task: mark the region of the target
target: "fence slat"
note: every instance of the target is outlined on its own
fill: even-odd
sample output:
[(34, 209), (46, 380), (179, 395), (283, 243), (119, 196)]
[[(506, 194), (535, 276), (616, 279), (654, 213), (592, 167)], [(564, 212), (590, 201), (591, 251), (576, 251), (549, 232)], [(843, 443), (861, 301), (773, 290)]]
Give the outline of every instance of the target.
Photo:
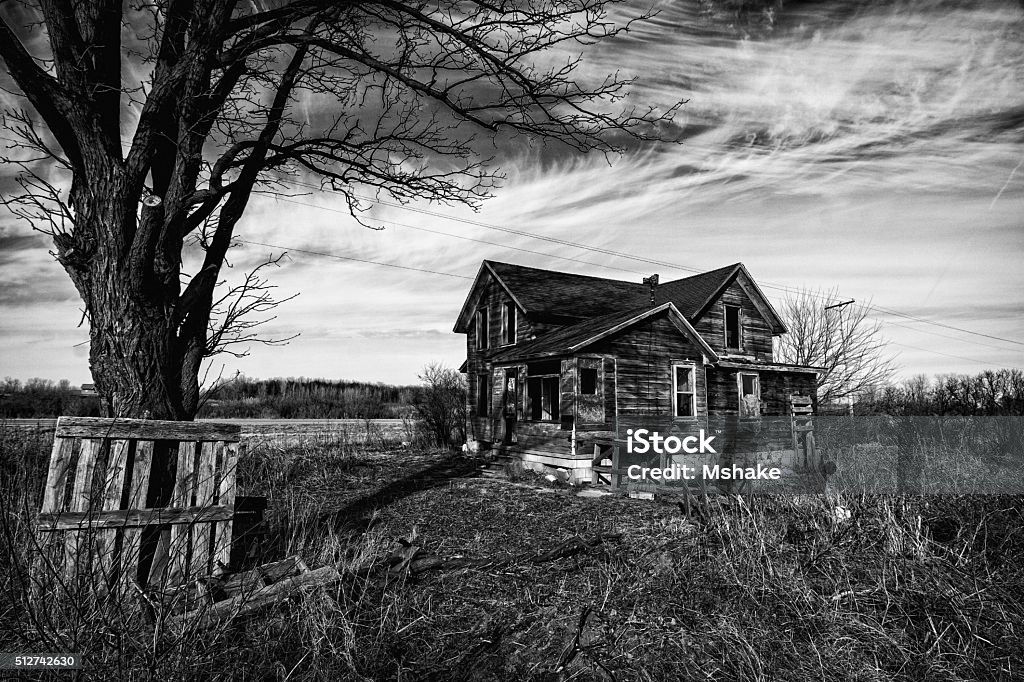
[[(119, 510), (123, 494), (129, 453), (129, 441), (125, 440), (111, 440), (104, 476), (101, 507), (104, 512)], [(95, 556), (100, 573), (99, 577), (104, 585), (113, 585), (115, 576), (120, 570), (114, 556), (118, 531), (111, 528), (96, 531), (96, 541)]]
[(61, 417), (58, 421), (55, 432), (57, 437), (132, 439), (189, 441), (207, 440), (211, 441), (226, 440), (238, 440), (241, 429), (239, 425), (218, 423), (152, 420), (121, 418), (114, 419), (87, 417)]
[[(224, 442), (203, 442), (200, 447), (198, 467), (196, 473), (196, 495), (195, 506), (199, 508), (208, 507), (213, 507), (215, 501), (216, 485), (216, 464), (218, 456), (223, 457)], [(212, 526), (206, 523), (198, 523), (193, 530), (193, 551), (190, 572), (193, 577), (211, 574), (211, 534), (214, 530)]]
[(62, 510), (63, 506), (65, 489), (71, 466), (74, 443), (74, 439), (55, 438), (53, 444), (42, 506), (42, 512), (52, 512)]
[[(136, 509), (146, 506), (154, 446), (154, 442), (149, 440), (136, 441), (132, 477), (128, 490), (127, 510)], [(141, 528), (126, 528), (123, 535), (121, 556), (122, 566), (121, 578), (126, 588), (129, 580), (134, 580), (139, 586), (146, 583), (145, 578), (138, 575), (141, 544)]]
[[(177, 467), (171, 505), (178, 507), (188, 507), (193, 505), (196, 489), (196, 460), (199, 443), (192, 441), (181, 441), (178, 445)], [(175, 524), (170, 528), (169, 548), (170, 556), (167, 586), (180, 584), (190, 579), (188, 572), (192, 544), (193, 524)]]
[[(236, 494), (236, 474), (239, 451), (239, 443), (223, 442), (222, 447), (221, 467), (218, 478), (220, 482), (218, 492), (217, 505), (233, 508)], [(218, 574), (227, 573), (230, 563), (232, 528), (232, 520), (226, 520), (215, 524), (215, 535), (213, 557), (213, 573)]]
[[(84, 439), (82, 443), (71, 494), (67, 507), (68, 511), (75, 512), (88, 511), (95, 469), (102, 444), (100, 439)], [(88, 565), (89, 551), (89, 539), (85, 533), (70, 531), (65, 536), (65, 577), (70, 582), (76, 581), (82, 564)]]

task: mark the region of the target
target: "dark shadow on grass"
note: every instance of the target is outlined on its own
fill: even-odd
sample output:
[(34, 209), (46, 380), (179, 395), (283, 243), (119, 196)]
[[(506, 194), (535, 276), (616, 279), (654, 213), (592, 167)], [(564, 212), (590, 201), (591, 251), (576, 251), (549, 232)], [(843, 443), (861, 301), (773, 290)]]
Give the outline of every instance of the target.
[[(477, 457), (469, 457), (462, 453), (453, 452), (441, 455), (441, 459), (407, 473), (403, 476), (350, 501), (334, 511), (319, 517), (317, 525), (323, 528), (330, 528), (342, 534), (360, 535), (372, 526), (374, 512), (416, 492), (446, 486), (451, 480), (476, 477), (484, 461)], [(265, 561), (284, 554), (284, 534), (277, 538), (269, 539), (262, 552)]]
[(416, 492), (446, 485), (453, 479), (475, 477), (483, 461), (475, 457), (468, 457), (460, 453), (450, 453), (440, 461), (414, 471), (405, 476), (387, 484), (365, 496), (355, 499), (336, 511), (321, 518), (338, 530), (366, 530), (369, 526), (374, 511)]

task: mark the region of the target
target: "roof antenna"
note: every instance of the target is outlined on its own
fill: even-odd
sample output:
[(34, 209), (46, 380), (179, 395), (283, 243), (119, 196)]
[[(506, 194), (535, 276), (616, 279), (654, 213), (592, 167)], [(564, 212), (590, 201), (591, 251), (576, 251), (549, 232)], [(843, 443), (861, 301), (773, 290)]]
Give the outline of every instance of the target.
[(653, 308), (655, 304), (656, 296), (656, 291), (659, 281), (659, 274), (654, 274), (649, 277), (643, 279), (643, 284), (649, 285), (650, 289), (650, 304)]

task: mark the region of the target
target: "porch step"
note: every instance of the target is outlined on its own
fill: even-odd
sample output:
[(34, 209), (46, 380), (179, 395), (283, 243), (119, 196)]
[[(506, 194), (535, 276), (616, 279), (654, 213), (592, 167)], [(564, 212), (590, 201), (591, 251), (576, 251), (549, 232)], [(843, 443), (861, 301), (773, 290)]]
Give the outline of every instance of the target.
[(506, 477), (505, 466), (513, 460), (513, 456), (508, 454), (496, 454), (492, 460), (487, 463), (480, 466), (478, 470), (478, 475), (483, 478), (488, 478), (493, 479)]

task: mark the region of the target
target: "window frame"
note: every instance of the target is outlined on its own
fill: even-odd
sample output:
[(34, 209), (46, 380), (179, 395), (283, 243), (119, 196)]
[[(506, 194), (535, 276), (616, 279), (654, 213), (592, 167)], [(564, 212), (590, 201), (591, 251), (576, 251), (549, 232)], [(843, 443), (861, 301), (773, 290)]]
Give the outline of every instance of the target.
[(501, 311), (501, 339), (502, 345), (515, 345), (517, 341), (518, 326), (517, 313), (518, 309), (514, 302), (510, 301), (506, 301), (502, 306)]
[[(524, 398), (524, 421), (539, 423), (560, 423), (562, 414), (561, 395), (561, 365), (559, 360), (549, 362), (558, 363), (558, 372), (547, 372), (535, 374), (530, 373), (531, 364), (527, 365), (525, 377)], [(550, 418), (535, 418), (533, 412), (531, 385), (537, 380), (540, 385), (540, 414), (543, 415), (543, 404), (545, 393), (545, 384), (553, 381), (553, 390), (550, 394), (557, 401), (555, 405), (556, 409), (549, 410), (552, 414)], [(542, 363), (535, 363), (535, 368)]]
[[(737, 371), (737, 407), (738, 413), (741, 418), (758, 418), (763, 416), (761, 406), (763, 401), (761, 391), (760, 373), (755, 371), (741, 371)], [(743, 406), (744, 390), (744, 377), (749, 377), (753, 379), (753, 386), (756, 392), (749, 394), (756, 396), (758, 404), (758, 415), (745, 415)]]
[[(599, 396), (600, 380), (600, 371), (598, 367), (578, 367), (577, 370), (579, 373), (579, 395), (584, 396)], [(587, 392), (584, 389), (583, 372), (593, 372), (593, 391)]]
[[(724, 347), (728, 350), (742, 350), (743, 346), (742, 306), (730, 304), (723, 304), (723, 321)], [(729, 314), (730, 310), (736, 310), (736, 346), (729, 345)]]
[(476, 350), (487, 350), (489, 347), (489, 306), (482, 306), (476, 309), (475, 319)]
[[(696, 376), (696, 364), (692, 362), (674, 362), (672, 365), (672, 413), (673, 419), (682, 420), (693, 420), (698, 419), (696, 397), (697, 393)], [(690, 391), (680, 391), (678, 383), (678, 371), (681, 367), (689, 371), (691, 384)], [(690, 399), (691, 415), (682, 415), (678, 414), (679, 406), (679, 394), (689, 395)]]

